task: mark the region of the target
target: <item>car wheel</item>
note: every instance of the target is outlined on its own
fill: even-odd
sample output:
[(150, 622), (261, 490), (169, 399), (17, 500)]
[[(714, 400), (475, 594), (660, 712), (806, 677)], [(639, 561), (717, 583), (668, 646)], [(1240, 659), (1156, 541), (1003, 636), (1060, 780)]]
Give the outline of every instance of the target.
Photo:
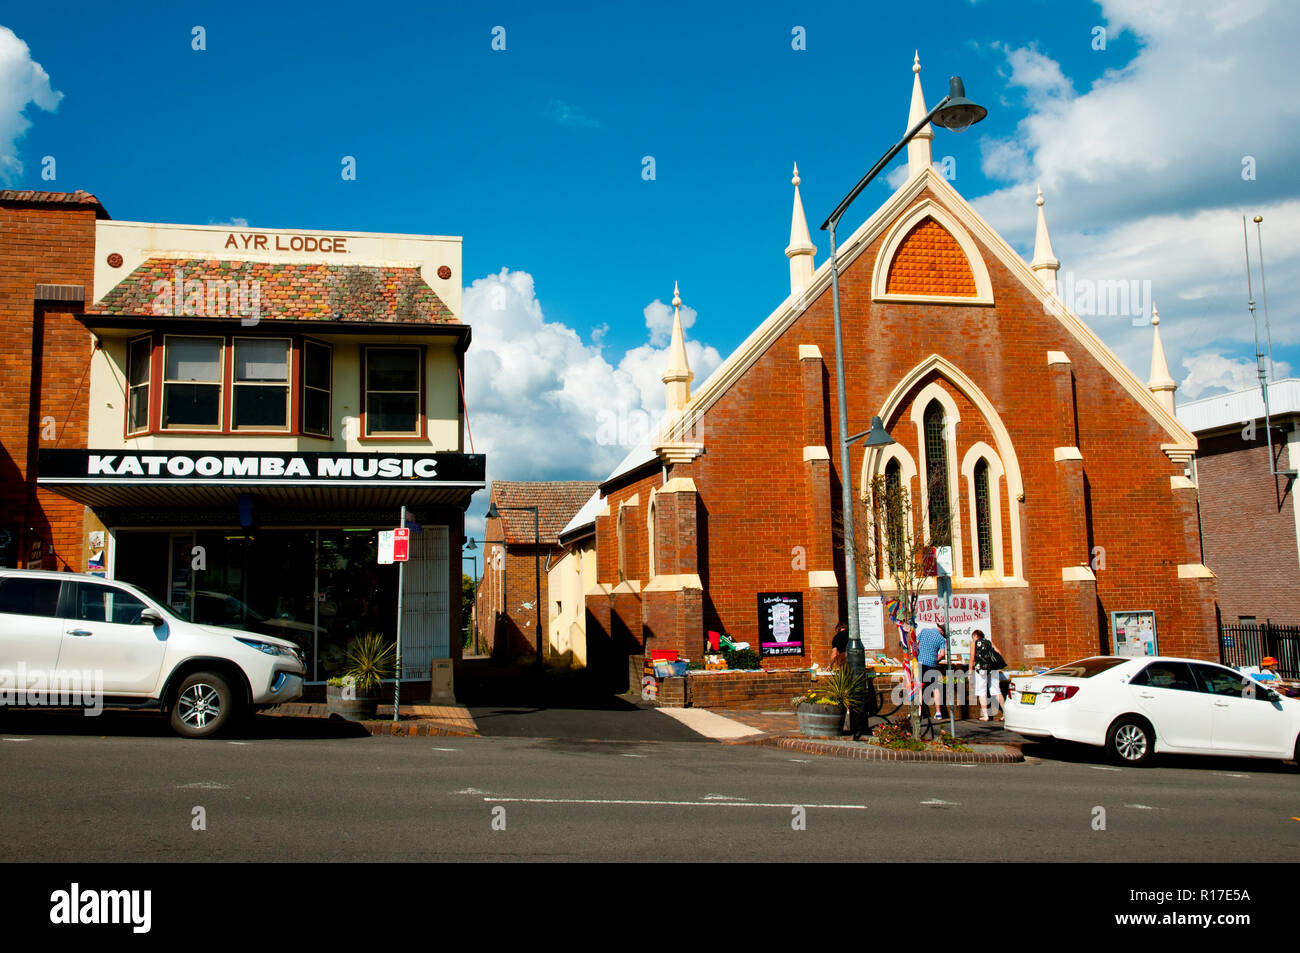
[(203, 738), (216, 734), (236, 717), (236, 704), (234, 694), (228, 683), (222, 676), (207, 671), (190, 675), (181, 683), (171, 708), (170, 720), (173, 730), (182, 737), (193, 738)]
[(1106, 746), (1108, 752), (1118, 763), (1131, 766), (1142, 766), (1149, 765), (1154, 754), (1155, 746), (1154, 732), (1142, 719), (1127, 716), (1116, 720), (1109, 729)]

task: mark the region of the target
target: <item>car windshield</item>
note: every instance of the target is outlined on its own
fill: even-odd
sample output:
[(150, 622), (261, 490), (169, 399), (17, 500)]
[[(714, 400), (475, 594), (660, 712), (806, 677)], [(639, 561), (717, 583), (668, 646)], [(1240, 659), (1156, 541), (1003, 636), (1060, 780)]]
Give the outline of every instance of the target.
[(1044, 677), (1054, 676), (1058, 677), (1089, 678), (1124, 663), (1128, 659), (1112, 657), (1094, 657), (1069, 663), (1045, 673)]

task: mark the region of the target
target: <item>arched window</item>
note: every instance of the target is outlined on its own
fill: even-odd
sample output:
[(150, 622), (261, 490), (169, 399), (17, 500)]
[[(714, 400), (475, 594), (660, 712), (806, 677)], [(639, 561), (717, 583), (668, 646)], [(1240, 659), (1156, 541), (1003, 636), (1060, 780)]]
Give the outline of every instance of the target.
[(978, 569), (980, 572), (994, 569), (993, 548), (993, 540), (989, 493), (989, 465), (986, 459), (981, 458), (976, 464), (974, 470), (975, 509), (978, 547)]
[(888, 569), (891, 574), (895, 573), (906, 563), (906, 544), (903, 520), (904, 516), (901, 501), (902, 486), (901, 465), (897, 459), (892, 459), (885, 468), (886, 508), (885, 514), (888, 560)]
[(647, 579), (653, 579), (656, 574), (656, 493), (652, 491), (648, 507), (647, 518), (648, 554), (648, 564)]
[(626, 509), (620, 506), (617, 522), (617, 551), (618, 575), (620, 583), (627, 580), (626, 546)]
[(928, 502), (929, 536), (931, 544), (936, 546), (951, 545), (951, 522), (948, 469), (948, 452), (944, 410), (938, 400), (932, 400), (925, 410), (924, 420), (926, 483)]

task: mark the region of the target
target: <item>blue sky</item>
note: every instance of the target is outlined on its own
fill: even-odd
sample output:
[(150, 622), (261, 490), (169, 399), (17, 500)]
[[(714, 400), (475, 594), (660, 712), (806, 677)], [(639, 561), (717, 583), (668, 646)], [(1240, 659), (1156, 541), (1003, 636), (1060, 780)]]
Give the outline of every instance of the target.
[[(492, 455), (491, 476), (515, 479), (601, 477), (626, 448), (594, 406), (629, 416), (663, 407), (659, 372), (674, 279), (686, 304), (698, 384), (787, 294), (791, 163), (797, 160), (820, 265), (827, 245), (816, 225), (905, 127), (916, 48), (928, 103), (938, 101), (951, 74), (963, 75), (969, 96), (989, 108), (988, 120), (960, 135), (937, 129), (933, 157), (955, 159), (955, 185), (1026, 258), (1032, 253), (1034, 183), (1042, 181), (1057, 258), (1081, 277), (1151, 280), (1180, 400), (1250, 383), (1252, 347), (1245, 303), (1239, 215), (1264, 213), (1271, 314), (1280, 377), (1295, 363), (1300, 194), (1291, 44), (1300, 32), (1293, 4), (1263, 0), (1155, 5), (1138, 0), (786, 4), (347, 4), (327, 1), (310, 4), (182, 3), (134, 15), (129, 4), (14, 5), (0, 17), (0, 134), (0, 167), (8, 187), (91, 190), (117, 219), (463, 235), (466, 318), (475, 325), (469, 400), (476, 441)], [(1145, 380), (1151, 330), (1106, 317), (1093, 327)], [(846, 237), (892, 190), (882, 176), (851, 210), (840, 233)], [(556, 441), (577, 441), (589, 451), (556, 461)], [(340, 177), (342, 156), (356, 157), (356, 181)], [(484, 305), (494, 287), (506, 292), (506, 308)], [(41, 179), (43, 157), (55, 158), (56, 180)], [(206, 50), (192, 50), (193, 27), (204, 28)], [(493, 50), (494, 28), (504, 27), (505, 50)], [(804, 28), (807, 49), (793, 49), (795, 28)], [(654, 179), (643, 177), (644, 157), (654, 157)]]

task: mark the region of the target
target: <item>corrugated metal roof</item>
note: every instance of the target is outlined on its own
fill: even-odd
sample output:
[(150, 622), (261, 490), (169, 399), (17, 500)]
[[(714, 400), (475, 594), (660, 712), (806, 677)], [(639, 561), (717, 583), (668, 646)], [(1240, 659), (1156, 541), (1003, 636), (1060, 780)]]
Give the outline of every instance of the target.
[[(1262, 390), (1258, 386), (1250, 389), (1219, 395), (1185, 403), (1177, 408), (1177, 417), (1192, 433), (1202, 433), (1263, 418), (1265, 411)], [(1291, 378), (1273, 382), (1269, 386), (1269, 409), (1271, 417), (1300, 413), (1300, 379)]]

